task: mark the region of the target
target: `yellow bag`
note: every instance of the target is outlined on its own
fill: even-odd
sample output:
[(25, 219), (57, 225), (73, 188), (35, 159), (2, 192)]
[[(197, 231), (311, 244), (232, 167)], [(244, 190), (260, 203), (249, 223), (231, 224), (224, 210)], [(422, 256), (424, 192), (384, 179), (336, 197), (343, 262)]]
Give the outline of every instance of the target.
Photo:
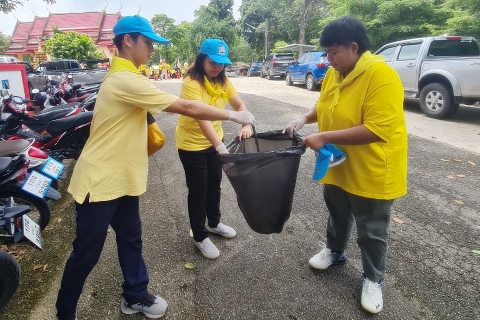
[(162, 148), (165, 143), (166, 139), (165, 136), (160, 129), (156, 122), (155, 118), (151, 114), (147, 112), (148, 138), (147, 136), (148, 142), (148, 156), (151, 156), (161, 148)]

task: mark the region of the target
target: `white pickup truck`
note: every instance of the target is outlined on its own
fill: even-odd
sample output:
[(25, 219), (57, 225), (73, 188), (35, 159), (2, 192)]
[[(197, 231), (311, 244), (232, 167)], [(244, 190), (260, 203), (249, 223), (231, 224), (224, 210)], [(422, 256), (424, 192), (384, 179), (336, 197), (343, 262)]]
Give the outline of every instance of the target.
[(453, 115), (458, 109), (460, 104), (473, 104), (480, 101), (480, 48), (474, 37), (458, 36), (437, 36), (404, 40), (390, 43), (381, 47), (376, 53), (383, 56), (386, 62), (392, 66), (398, 73), (404, 87), (406, 98), (418, 98), (422, 110), (427, 116), (439, 119)]

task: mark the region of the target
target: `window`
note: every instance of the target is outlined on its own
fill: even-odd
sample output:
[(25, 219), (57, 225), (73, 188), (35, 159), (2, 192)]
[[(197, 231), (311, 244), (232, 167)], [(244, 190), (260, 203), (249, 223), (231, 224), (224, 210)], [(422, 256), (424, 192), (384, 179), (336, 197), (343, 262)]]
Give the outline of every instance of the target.
[(397, 47), (395, 45), (394, 47), (390, 47), (385, 49), (377, 54), (383, 56), (385, 61), (386, 62), (390, 62), (392, 59)]
[(400, 61), (415, 60), (417, 57), (419, 50), (421, 46), (421, 43), (417, 43), (419, 44), (414, 44), (404, 45), (401, 47), (399, 55), (397, 60)]
[(469, 40), (457, 40), (459, 41), (451, 40), (433, 40), (430, 46), (428, 53), (428, 57), (435, 56), (479, 56), (480, 54), (478, 45), (476, 42)]
[(302, 63), (309, 62), (305, 60), (309, 57), (307, 56), (309, 55), (305, 54), (303, 55), (298, 59), (298, 63), (300, 64)]

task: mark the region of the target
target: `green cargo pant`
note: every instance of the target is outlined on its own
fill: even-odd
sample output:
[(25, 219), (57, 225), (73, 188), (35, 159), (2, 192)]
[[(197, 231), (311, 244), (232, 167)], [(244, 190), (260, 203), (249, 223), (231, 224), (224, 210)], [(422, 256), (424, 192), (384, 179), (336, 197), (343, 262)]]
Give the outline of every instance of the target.
[(387, 255), (388, 229), (390, 217), (390, 210), (393, 200), (381, 200), (361, 197), (351, 194), (336, 186), (330, 185), (324, 185), (324, 198), (329, 212), (329, 216), (327, 228), (327, 247), (333, 251), (342, 252), (346, 249), (351, 234), (354, 218), (356, 222), (358, 236), (357, 243), (361, 250), (363, 269), (366, 277), (373, 282), (378, 282), (383, 279), (386, 265)]

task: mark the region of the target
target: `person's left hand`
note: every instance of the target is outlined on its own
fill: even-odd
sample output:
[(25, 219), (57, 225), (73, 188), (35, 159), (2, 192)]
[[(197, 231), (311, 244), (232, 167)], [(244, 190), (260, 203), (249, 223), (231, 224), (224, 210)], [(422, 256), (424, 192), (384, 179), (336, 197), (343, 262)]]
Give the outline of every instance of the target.
[(326, 140), (325, 142), (324, 135), (321, 133), (317, 133), (308, 136), (302, 141), (302, 145), (304, 145), (316, 151), (323, 147), (327, 142)]
[(238, 136), (239, 141), (242, 141), (242, 139), (246, 139), (250, 138), (252, 134), (252, 130), (250, 125), (243, 125), (242, 128), (239, 133)]

